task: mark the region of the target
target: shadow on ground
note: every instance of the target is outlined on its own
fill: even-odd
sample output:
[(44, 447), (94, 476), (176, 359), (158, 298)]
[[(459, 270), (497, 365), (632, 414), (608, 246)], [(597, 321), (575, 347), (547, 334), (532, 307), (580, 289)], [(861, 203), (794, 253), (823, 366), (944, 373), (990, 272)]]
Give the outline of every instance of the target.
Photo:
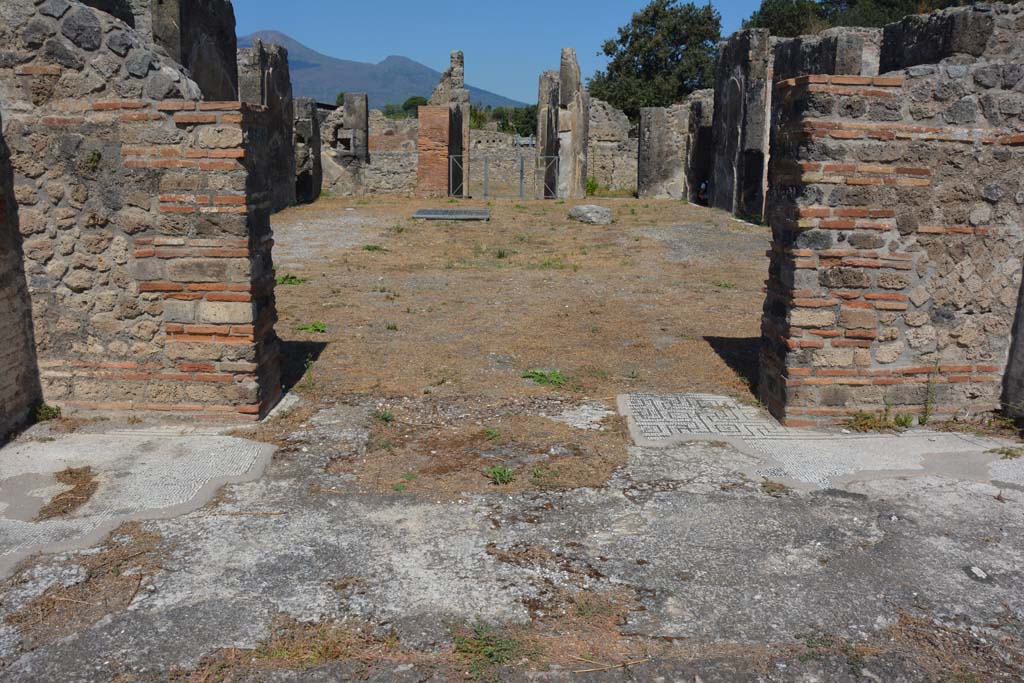
[(760, 337), (742, 338), (731, 338), (711, 336), (705, 336), (704, 339), (721, 359), (735, 372), (746, 381), (752, 395), (756, 397), (759, 378), (759, 364), (761, 341)]
[(284, 391), (289, 392), (303, 377), (308, 369), (308, 365), (317, 361), (328, 345), (324, 342), (315, 342), (295, 340), (288, 341), (282, 340), (281, 349), (281, 379)]

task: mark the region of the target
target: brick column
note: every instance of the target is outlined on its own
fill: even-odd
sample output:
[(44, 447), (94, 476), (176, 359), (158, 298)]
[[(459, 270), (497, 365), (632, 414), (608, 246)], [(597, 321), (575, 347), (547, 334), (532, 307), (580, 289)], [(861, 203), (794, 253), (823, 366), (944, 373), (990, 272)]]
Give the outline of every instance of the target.
[(449, 153), (452, 130), (452, 114), (448, 105), (441, 106), (419, 106), (418, 168), (417, 173), (417, 193), (426, 196), (449, 196)]

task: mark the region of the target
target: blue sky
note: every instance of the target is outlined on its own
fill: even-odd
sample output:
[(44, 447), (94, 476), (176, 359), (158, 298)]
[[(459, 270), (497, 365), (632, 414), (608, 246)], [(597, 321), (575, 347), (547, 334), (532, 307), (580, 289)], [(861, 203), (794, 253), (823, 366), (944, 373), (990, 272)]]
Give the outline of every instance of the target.
[[(243, 36), (258, 30), (280, 30), (315, 50), (336, 57), (376, 63), (393, 54), (406, 56), (440, 71), (447, 67), (449, 51), (460, 48), (465, 52), (468, 83), (524, 102), (535, 102), (538, 75), (545, 69), (557, 69), (561, 47), (575, 47), (585, 76), (604, 66), (604, 59), (597, 55), (604, 40), (616, 36), (616, 30), (650, 0), (515, 0), (497, 3), (492, 0), (360, 0), (356, 2), (345, 0), (234, 0), (238, 34)], [(724, 35), (733, 31), (760, 5), (759, 0), (713, 1), (722, 16)]]

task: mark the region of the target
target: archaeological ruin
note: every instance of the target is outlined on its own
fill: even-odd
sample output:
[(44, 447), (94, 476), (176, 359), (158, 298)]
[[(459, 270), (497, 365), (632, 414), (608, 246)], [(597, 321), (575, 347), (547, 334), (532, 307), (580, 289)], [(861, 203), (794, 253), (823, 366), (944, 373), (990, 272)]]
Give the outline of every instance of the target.
[(740, 31), (719, 44), (714, 90), (698, 91), (672, 106), (642, 109), (638, 125), (586, 91), (573, 48), (562, 50), (559, 69), (540, 75), (536, 138), (471, 128), (463, 53), (457, 52), (419, 117), (396, 121), (369, 109), (366, 94), (346, 93), (339, 107), (293, 97), (286, 49), (260, 42), (237, 51), (229, 0), (110, 3), (69, 0), (0, 0), (0, 311), (6, 324), (0, 334), (0, 434), (21, 422), (40, 401), (80, 410), (156, 411), (203, 417), (262, 417), (281, 396), (270, 214), (324, 194), (486, 197), (485, 182), (542, 198), (583, 199), (590, 182), (610, 190), (701, 203), (771, 227), (772, 241), (762, 323), (759, 396), (770, 412), (789, 426), (832, 423), (858, 411), (896, 410), (928, 418), (997, 409), (1024, 415), (1024, 344), (1021, 340), (1024, 174), (1024, 5), (986, 4), (908, 17), (883, 29), (839, 28), (796, 38), (774, 38), (763, 28)]

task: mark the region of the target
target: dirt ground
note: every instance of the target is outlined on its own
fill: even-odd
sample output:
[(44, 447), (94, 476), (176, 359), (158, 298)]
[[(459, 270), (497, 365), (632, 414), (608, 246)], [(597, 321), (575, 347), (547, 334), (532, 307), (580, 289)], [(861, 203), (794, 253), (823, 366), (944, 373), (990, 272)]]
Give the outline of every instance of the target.
[[(697, 391), (731, 395), (753, 403), (763, 285), (767, 270), (768, 228), (738, 222), (726, 214), (669, 200), (600, 199), (615, 212), (613, 226), (586, 225), (567, 219), (571, 201), (461, 201), (384, 198), (328, 199), (274, 216), (279, 334), (285, 342), (286, 386), (317, 404), (375, 397), (379, 416), (367, 457), (354, 474), (370, 488), (452, 497), (490, 485), (484, 470), (517, 459), (524, 465), (515, 487), (597, 485), (626, 457), (622, 428), (596, 430), (582, 439), (535, 413), (595, 402), (613, 410), (617, 393)], [(490, 222), (423, 222), (410, 219), (419, 208), (490, 208)], [(565, 458), (547, 458), (539, 470), (529, 455), (567, 447)], [(529, 371), (559, 372), (551, 383), (540, 383), (522, 376)], [(561, 465), (586, 453), (586, 467)]]

